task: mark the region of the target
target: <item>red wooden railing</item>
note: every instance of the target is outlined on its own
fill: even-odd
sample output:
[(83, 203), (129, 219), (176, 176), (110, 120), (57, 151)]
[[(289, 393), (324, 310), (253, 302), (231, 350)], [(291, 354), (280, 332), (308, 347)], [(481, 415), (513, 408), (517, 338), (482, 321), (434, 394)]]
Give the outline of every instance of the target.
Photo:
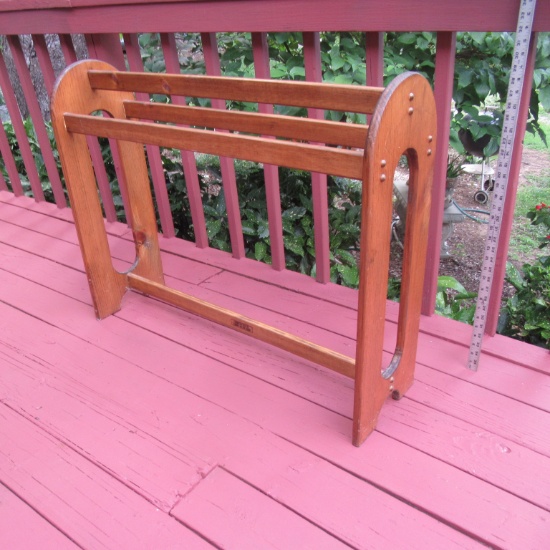
[[(167, 71), (179, 71), (178, 54), (174, 32), (200, 33), (207, 74), (220, 74), (217, 33), (234, 31), (251, 33), (256, 77), (269, 78), (269, 55), (265, 33), (294, 31), (303, 33), (304, 66), (307, 80), (322, 80), (319, 31), (362, 31), (366, 33), (366, 79), (368, 85), (381, 85), (383, 77), (383, 33), (387, 31), (437, 31), (436, 69), (434, 86), (439, 116), (439, 146), (437, 152), (423, 312), (433, 313), (437, 283), (452, 90), (456, 33), (460, 31), (515, 31), (520, 0), (415, 0), (363, 0), (96, 0), (0, 0), (0, 35), (4, 35), (22, 86), (55, 201), (60, 208), (68, 206), (18, 34), (31, 34), (47, 93), (51, 94), (55, 76), (44, 35), (57, 33), (66, 64), (77, 59), (71, 35), (84, 34), (89, 56), (104, 60), (121, 69), (143, 70), (138, 34), (146, 32), (159, 32)], [(0, 86), (15, 132), (24, 166), (24, 172), (35, 200), (44, 201), (44, 194), (5, 62), (4, 51), (0, 58)], [(317, 277), (322, 283), (329, 280), (329, 234), (327, 208), (326, 177), (314, 173), (313, 192)], [(511, 171), (512, 191), (519, 173), (523, 137), (531, 87), (536, 32), (550, 31), (550, 2), (538, 1), (529, 65), (521, 100), (522, 120), (515, 143)], [(285, 265), (280, 210), (278, 174), (275, 167), (264, 166), (273, 268), (281, 270)], [(233, 164), (230, 159), (222, 159), (221, 165), (233, 256), (244, 257), (244, 245)], [(208, 247), (208, 239), (202, 207), (194, 154), (182, 151), (182, 160), (197, 246)], [(488, 333), (495, 332), (516, 194), (512, 192), (508, 199), (498, 258), (495, 289), (491, 298)], [(164, 238), (174, 237), (174, 227), (158, 148), (149, 146), (147, 152)], [(111, 221), (117, 218), (98, 143), (89, 137), (90, 149), (106, 218)], [(0, 188), (21, 196), (24, 191), (4, 130), (0, 124), (0, 152), (9, 180), (0, 177)], [(125, 185), (118, 172), (122, 201), (126, 206)], [(309, 112), (310, 117), (323, 117), (323, 112)], [(261, 105), (260, 109), (268, 113), (273, 106)]]

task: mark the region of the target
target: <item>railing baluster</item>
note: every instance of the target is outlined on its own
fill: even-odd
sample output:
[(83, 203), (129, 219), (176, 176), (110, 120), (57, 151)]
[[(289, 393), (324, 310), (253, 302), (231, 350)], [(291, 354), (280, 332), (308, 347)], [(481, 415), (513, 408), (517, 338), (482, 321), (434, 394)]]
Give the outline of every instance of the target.
[(8, 191), (8, 187), (6, 182), (1, 172), (0, 173), (0, 191)]
[[(10, 182), (12, 192), (17, 196), (23, 195), (24, 192), (21, 183), (18, 171), (10, 148), (8, 139), (5, 130), (4, 125), (0, 122), (0, 153), (6, 169)], [(4, 190), (8, 190), (7, 184), (2, 176), (3, 185), (0, 186)]]
[(55, 81), (55, 77), (45, 38), (45, 36), (40, 34), (33, 34), (31, 36), (36, 53), (46, 89), (47, 92), (50, 98), (52, 93)]
[(433, 178), (431, 210), (429, 229), (422, 313), (431, 316), (434, 312), (439, 270), (442, 226), (448, 151), (449, 145), (450, 115), (454, 78), (454, 70), (456, 47), (456, 32), (437, 32), (437, 45), (435, 66), (434, 91), (438, 118), (437, 123), (437, 132), (438, 136)]
[(366, 82), (367, 86), (383, 86), (384, 68), (384, 32), (366, 32)]
[[(125, 70), (126, 66), (119, 35), (109, 35), (107, 34), (95, 35), (87, 34), (85, 37), (90, 58), (100, 59), (109, 63), (121, 70)], [(131, 222), (131, 210), (128, 195), (127, 184), (121, 164), (117, 146), (115, 141), (109, 140), (113, 163), (118, 183), (127, 223)], [(91, 151), (94, 170), (99, 183), (99, 176), (105, 168), (102, 154), (99, 145), (92, 145), (92, 138), (87, 140)], [(108, 195), (102, 196), (104, 203), (104, 208), (107, 201)], [(106, 208), (104, 213), (108, 214)], [(109, 185), (109, 192), (112, 196)]]
[[(194, 153), (191, 151), (180, 150), (181, 156), (193, 224), (196, 245), (200, 248), (207, 248), (209, 244), (208, 239), (201, 194), (200, 186)], [(165, 62), (167, 72), (179, 74), (180, 70), (176, 40), (174, 33), (161, 33), (161, 41)], [(185, 98), (180, 96), (172, 96), (172, 102), (176, 105), (186, 105)]]
[[(12, 87), (7, 68), (3, 55), (0, 54), (0, 85), (6, 106), (8, 110), (26, 172), (35, 200), (39, 201), (43, 201), (44, 197), (37, 169), (23, 122), (21, 113), (18, 106), (14, 91)], [(18, 188), (19, 176), (16, 181), (14, 178), (15, 189), (23, 195), (23, 190)]]
[[(55, 76), (51, 60), (44, 35), (32, 35), (33, 42), (46, 89), (49, 98), (51, 98), (55, 81)], [(66, 207), (67, 203), (63, 189), (63, 185), (59, 179), (54, 181), (50, 181), (57, 205), (61, 207)]]
[[(278, 167), (273, 165), (264, 165), (264, 172), (270, 241), (272, 265), (275, 270), (282, 270), (286, 267), (283, 235), (281, 206)], [(270, 63), (267, 36), (265, 33), (252, 33), (252, 38), (255, 74), (256, 78), (270, 79)], [(274, 110), (273, 105), (263, 104), (259, 104), (259, 110), (261, 113), (272, 114)]]
[[(88, 135), (86, 138), (100, 194), (105, 217), (110, 222), (115, 222), (117, 218), (110, 186), (98, 139)], [(65, 34), (60, 34), (59, 39), (66, 66), (77, 61), (77, 57), (71, 35)]]
[[(233, 159), (225, 157), (220, 157), (220, 162), (229, 228), (232, 252), (234, 258), (241, 258), (245, 256), (244, 243), (235, 171)], [(201, 37), (207, 74), (213, 76), (217, 76), (221, 75), (221, 70), (219, 56), (217, 48), (217, 41), (215, 33), (201, 33)], [(226, 109), (225, 101), (221, 100), (212, 99), (212, 106), (219, 109)]]
[[(18, 35), (8, 36), (8, 41), (23, 90), (26, 98), (27, 104), (41, 152), (46, 170), (49, 179), (56, 203), (58, 207), (65, 207), (67, 204), (63, 190), (58, 170), (57, 164), (54, 158), (53, 153), (41, 110), (37, 100), (30, 74)], [(38, 196), (44, 196), (41, 188)]]
[[(147, 156), (155, 193), (155, 197), (159, 214), (163, 235), (169, 238), (175, 236), (175, 232), (168, 195), (164, 172), (159, 146), (150, 145), (146, 145)], [(141, 57), (138, 34), (123, 34), (124, 40), (129, 67), (131, 71), (139, 72), (143, 72), (144, 69)], [(144, 93), (136, 93), (137, 100), (146, 101), (150, 100), (149, 95)]]
[(72, 64), (77, 61), (77, 58), (73, 42), (70, 34), (59, 34), (60, 45), (65, 61), (66, 65)]
[[(329, 233), (327, 175), (313, 172), (312, 177), (312, 188), (316, 267), (316, 278), (318, 282), (325, 283), (330, 282), (330, 242)], [(306, 80), (320, 82), (322, 78), (320, 47), (320, 33), (316, 32), (303, 32), (304, 57)], [(308, 117), (318, 119), (324, 119), (324, 111), (319, 109), (308, 109)]]

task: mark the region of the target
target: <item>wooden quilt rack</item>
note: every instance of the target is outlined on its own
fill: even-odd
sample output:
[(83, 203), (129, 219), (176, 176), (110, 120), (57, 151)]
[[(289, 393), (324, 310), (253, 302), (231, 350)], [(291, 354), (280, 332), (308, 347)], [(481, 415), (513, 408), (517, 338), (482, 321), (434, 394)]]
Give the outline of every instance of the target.
[[(359, 446), (374, 429), (380, 409), (389, 395), (399, 399), (413, 382), (425, 264), (436, 129), (435, 105), (431, 88), (423, 77), (412, 72), (397, 77), (386, 89), (368, 87), (237, 78), (121, 72), (101, 61), (81, 61), (67, 68), (57, 82), (52, 100), (53, 124), (96, 315), (101, 319), (120, 309), (122, 297), (128, 289), (139, 291), (288, 351), (355, 379), (353, 443)], [(156, 221), (143, 144), (152, 144), (352, 178), (363, 181), (359, 298), (356, 358), (348, 357), (280, 330), (170, 288), (164, 284)], [(86, 135), (106, 137), (117, 140), (120, 161), (127, 184), (130, 221), (136, 248), (136, 260), (129, 272), (121, 273), (113, 268), (92, 161), (88, 149)], [(393, 174), (402, 155), (407, 155), (409, 168), (409, 193), (401, 294), (396, 348), (389, 366), (383, 366), (383, 346), (392, 216)], [(371, 114), (371, 126), (294, 117), (135, 101), (135, 92), (231, 100)], [(109, 117), (92, 115), (104, 111)]]

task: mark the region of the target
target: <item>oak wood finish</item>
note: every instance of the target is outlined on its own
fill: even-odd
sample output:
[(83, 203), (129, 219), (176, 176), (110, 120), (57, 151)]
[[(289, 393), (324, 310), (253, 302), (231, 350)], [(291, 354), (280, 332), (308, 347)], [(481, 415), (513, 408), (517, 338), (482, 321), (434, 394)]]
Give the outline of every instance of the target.
[[(103, 318), (118, 310), (127, 285), (126, 275), (118, 272), (113, 268), (97, 191), (95, 177), (85, 136), (69, 132), (64, 121), (64, 112), (88, 113), (102, 110), (114, 117), (123, 117), (124, 113), (120, 98), (133, 99), (133, 94), (122, 94), (118, 97), (91, 89), (88, 83), (87, 72), (90, 63), (85, 61), (76, 63), (66, 70), (56, 84), (52, 100), (52, 122), (58, 145), (63, 170), (65, 177), (96, 314), (97, 318)], [(136, 259), (135, 272), (160, 282), (164, 281), (161, 267), (155, 218), (143, 150), (140, 144), (119, 141), (118, 146), (123, 170), (127, 179), (132, 181), (127, 190), (130, 210), (130, 223), (133, 228), (136, 246)], [(104, 62), (93, 62), (93, 66), (111, 67)]]
[[(404, 74), (385, 89), (336, 85), (180, 75), (161, 75), (118, 72), (103, 62), (84, 61), (69, 68), (57, 84), (52, 109), (56, 133), (96, 313), (100, 319), (118, 310), (127, 287), (160, 299), (185, 310), (248, 335), (355, 379), (353, 443), (359, 446), (375, 427), (378, 413), (388, 395), (401, 396), (413, 382), (430, 206), (430, 192), (436, 136), (435, 102), (427, 81), (418, 74)], [(352, 358), (256, 320), (165, 286), (146, 165), (143, 144), (178, 148), (363, 180), (362, 233), (356, 358)], [(137, 253), (134, 265), (123, 274), (113, 268), (85, 136), (116, 138), (128, 186), (131, 225)], [(396, 348), (388, 367), (383, 367), (384, 325), (389, 258), (393, 173), (402, 154), (408, 157), (410, 172), (409, 206), (405, 243), (401, 305), (399, 313)], [(300, 106), (312, 109), (330, 109), (373, 114), (371, 127), (261, 114), (245, 114), (223, 110), (151, 105), (133, 100), (136, 92), (215, 98), (219, 104), (225, 99)], [(92, 116), (95, 111), (108, 112), (112, 118)], [(231, 133), (227, 131), (261, 134), (254, 136)], [(161, 122), (142, 122), (142, 117)]]
[(368, 131), (368, 127), (364, 125), (320, 120), (311, 120), (290, 116), (217, 110), (212, 108), (181, 106), (137, 101), (124, 103), (127, 118), (136, 118), (191, 125), (206, 128), (224, 129), (240, 132), (290, 138), (297, 141), (314, 141), (320, 143), (330, 144), (353, 148), (364, 148)]
[(92, 88), (97, 89), (139, 92), (154, 94), (166, 94), (263, 103), (269, 103), (311, 108), (340, 110), (341, 111), (352, 110), (359, 113), (372, 113), (381, 95), (383, 88), (333, 84), (321, 86), (312, 82), (289, 81), (189, 75), (181, 75), (149, 73), (145, 79), (143, 73), (90, 70), (88, 77)]

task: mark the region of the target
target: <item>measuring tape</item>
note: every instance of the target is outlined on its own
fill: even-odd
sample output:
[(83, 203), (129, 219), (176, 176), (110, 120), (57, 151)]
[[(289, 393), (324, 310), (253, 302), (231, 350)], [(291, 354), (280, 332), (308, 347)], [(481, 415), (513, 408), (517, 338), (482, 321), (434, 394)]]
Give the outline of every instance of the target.
[(490, 212), (490, 217), (481, 273), (472, 338), (467, 367), (475, 372), (478, 368), (487, 318), (488, 306), (491, 291), (496, 261), (496, 257), (503, 214), (510, 169), (510, 164), (518, 120), (519, 103), (525, 74), (527, 57), (536, 2), (536, 0), (521, 0), (506, 105), (492, 201)]

